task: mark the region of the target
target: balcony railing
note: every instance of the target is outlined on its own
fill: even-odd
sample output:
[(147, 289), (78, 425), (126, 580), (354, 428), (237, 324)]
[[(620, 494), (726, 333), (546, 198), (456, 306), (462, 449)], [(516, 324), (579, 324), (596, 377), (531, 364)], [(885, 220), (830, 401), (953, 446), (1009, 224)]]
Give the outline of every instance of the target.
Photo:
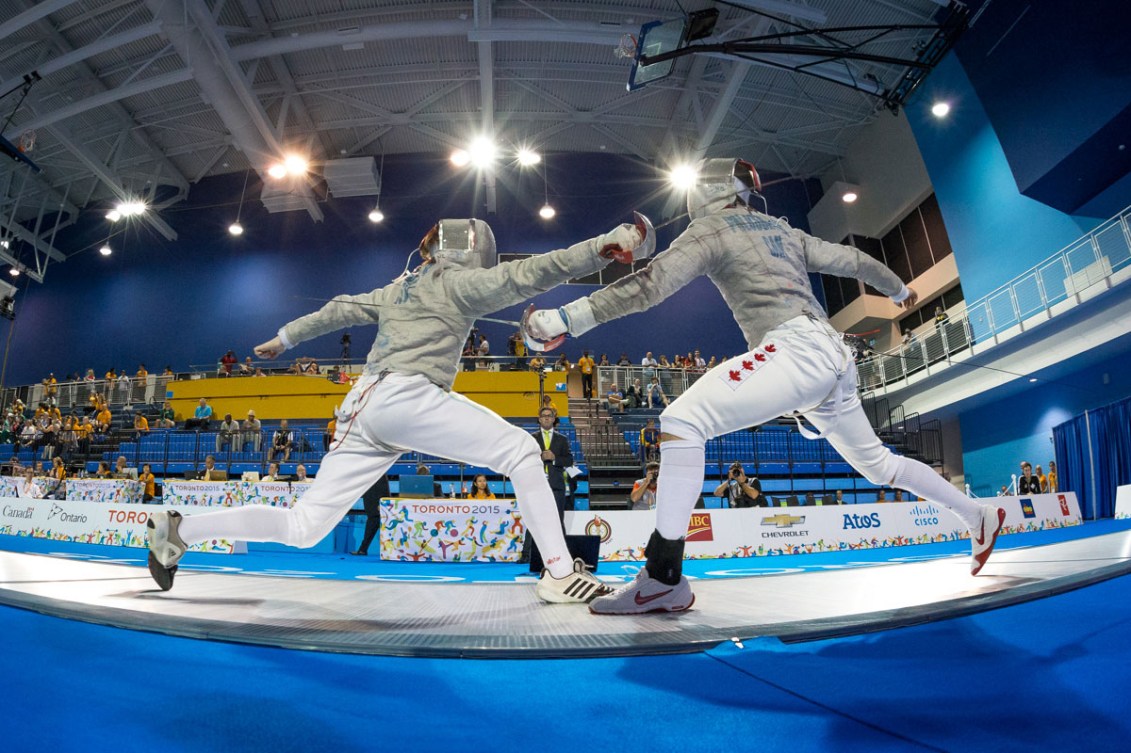
[(1129, 275), (1123, 272), (1131, 267), (1131, 206), (1081, 238), (981, 299), (967, 306), (965, 312), (937, 325), (934, 330), (892, 351), (869, 357), (858, 363), (859, 387), (864, 392), (876, 391), (920, 373), (930, 374), (949, 367), (952, 356), (965, 352), (982, 352), (1058, 315), (1083, 299), (1082, 292), (1098, 285), (1109, 288)]

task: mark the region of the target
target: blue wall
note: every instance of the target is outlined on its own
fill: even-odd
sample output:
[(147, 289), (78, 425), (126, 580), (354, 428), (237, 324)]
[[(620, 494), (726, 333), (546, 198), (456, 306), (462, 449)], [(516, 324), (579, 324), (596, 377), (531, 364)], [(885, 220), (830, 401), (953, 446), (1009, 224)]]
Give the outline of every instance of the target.
[(1125, 337), (1119, 342), (1104, 346), (1116, 354), (1047, 383), (1037, 385), (1020, 393), (959, 414), (963, 449), (963, 468), (966, 480), (978, 496), (993, 495), (1001, 486), (1009, 483), (1011, 474), (1020, 474), (1019, 464), (1024, 458), (1048, 471), (1048, 460), (1054, 458), (1052, 428), (1084, 412), (1131, 396), (1131, 383), (1125, 377), (1131, 370), (1131, 337)]
[[(112, 366), (133, 372), (141, 361), (152, 371), (169, 364), (178, 370), (213, 363), (230, 348), (242, 359), (289, 320), (318, 308), (315, 298), (365, 291), (385, 284), (400, 273), (410, 250), (432, 223), (441, 216), (485, 216), (473, 182), (438, 158), (402, 156), (386, 158), (382, 207), (388, 218), (380, 227), (366, 221), (370, 199), (330, 200), (322, 204), (327, 219), (317, 225), (303, 212), (270, 215), (259, 205), (254, 178), (241, 212), (246, 235), (233, 240), (225, 230), (237, 213), (243, 174), (203, 181), (194, 187), (189, 201), (161, 213), (181, 236), (171, 244), (143, 225), (134, 225), (111, 240), (116, 252), (106, 259), (95, 251), (105, 237), (107, 222), (95, 210), (57, 239), (61, 248), (87, 250), (49, 268), (45, 284), (30, 283), (19, 293), (6, 384), (22, 384), (40, 380), (51, 370), (59, 377), (91, 367), (100, 375)], [(522, 175), (507, 168), (500, 173), (497, 216), (489, 218), (502, 252), (545, 252), (608, 230), (638, 209), (658, 218), (668, 192), (661, 175), (651, 166), (632, 159), (602, 155), (550, 155), (549, 193), (560, 214), (548, 224), (536, 217), (545, 193), (540, 175)], [(564, 349), (575, 360), (583, 348), (615, 358), (623, 350), (636, 360), (647, 350), (670, 355), (699, 348), (707, 355), (734, 354), (746, 349), (737, 326), (713, 285), (701, 277), (654, 310), (601, 327)], [(767, 189), (770, 210), (807, 230), (808, 185), (790, 180)], [(591, 286), (565, 286), (537, 298), (539, 306), (558, 306), (595, 289)], [(339, 334), (303, 344), (293, 355), (337, 356)], [(500, 354), (511, 329), (486, 322), (481, 327)], [(374, 331), (355, 331), (354, 356), (367, 353)], [(682, 220), (659, 232), (661, 250), (687, 225)], [(515, 306), (499, 317), (517, 319), (523, 306)], [(3, 321), (0, 338), (9, 334)]]
[[(1083, 234), (1091, 225), (1021, 194), (994, 128), (956, 56), (948, 55), (918, 90), (906, 112), (922, 154), (946, 224), (966, 300), (975, 301), (1045, 259)], [(946, 119), (939, 120), (929, 113), (930, 104), (939, 98), (951, 102), (952, 110)]]

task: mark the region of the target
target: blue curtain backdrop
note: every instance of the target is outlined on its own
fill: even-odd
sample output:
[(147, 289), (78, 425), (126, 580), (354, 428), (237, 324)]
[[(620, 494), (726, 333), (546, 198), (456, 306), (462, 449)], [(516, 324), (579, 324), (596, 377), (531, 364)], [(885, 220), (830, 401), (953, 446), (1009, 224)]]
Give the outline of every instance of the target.
[(1116, 487), (1131, 484), (1131, 398), (1084, 413), (1053, 428), (1060, 488), (1076, 491), (1085, 518), (1110, 517), (1114, 515)]

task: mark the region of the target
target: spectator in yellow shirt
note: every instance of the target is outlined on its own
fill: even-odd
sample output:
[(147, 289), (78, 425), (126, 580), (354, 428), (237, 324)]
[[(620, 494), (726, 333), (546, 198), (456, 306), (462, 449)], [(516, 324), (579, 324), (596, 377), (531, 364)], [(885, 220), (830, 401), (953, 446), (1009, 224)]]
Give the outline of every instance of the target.
[(108, 432), (112, 421), (112, 416), (109, 408), (103, 403), (95, 418), (96, 430), (100, 433), (104, 433)]
[(323, 439), (324, 450), (328, 451), (333, 440), (336, 430), (336, 415), (328, 423)]
[(595, 364), (587, 349), (578, 361), (577, 365), (582, 375), (583, 397), (588, 400), (593, 398), (593, 371)]
[(495, 499), (496, 497), (489, 487), (485, 474), (479, 474), (474, 477), (472, 488), (470, 492), (467, 496), (468, 499)]
[(137, 413), (134, 418), (134, 430), (139, 435), (149, 432), (149, 424), (147, 419), (144, 415)]
[(152, 472), (150, 464), (144, 464), (142, 468), (142, 472), (139, 476), (138, 480), (144, 484), (143, 502), (148, 502), (155, 498), (155, 476)]

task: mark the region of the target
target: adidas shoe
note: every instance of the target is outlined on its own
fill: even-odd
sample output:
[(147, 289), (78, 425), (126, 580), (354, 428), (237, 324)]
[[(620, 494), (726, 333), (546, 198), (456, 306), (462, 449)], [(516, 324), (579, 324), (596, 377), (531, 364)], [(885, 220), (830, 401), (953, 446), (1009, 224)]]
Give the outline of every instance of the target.
[(577, 557), (573, 563), (573, 572), (561, 579), (554, 578), (548, 570), (543, 570), (536, 588), (536, 595), (545, 602), (554, 603), (586, 603), (598, 598), (612, 593), (612, 589), (587, 570), (583, 560)]
[(162, 590), (167, 592), (172, 586), (174, 576), (177, 570), (177, 564), (187, 548), (177, 532), (182, 515), (175, 511), (160, 511), (150, 514), (147, 523), (149, 544), (148, 567), (151, 575)]
[(610, 594), (599, 598), (590, 603), (590, 612), (596, 614), (615, 615), (642, 614), (652, 612), (674, 612), (685, 611), (693, 605), (695, 598), (687, 578), (681, 576), (679, 583), (673, 586), (654, 579), (648, 573), (646, 567), (641, 568), (632, 582)]
[(1006, 510), (992, 505), (987, 505), (982, 507), (979, 525), (971, 531), (972, 552), (971, 575), (977, 575), (986, 563), (992, 553), (997, 538), (1006, 518)]

